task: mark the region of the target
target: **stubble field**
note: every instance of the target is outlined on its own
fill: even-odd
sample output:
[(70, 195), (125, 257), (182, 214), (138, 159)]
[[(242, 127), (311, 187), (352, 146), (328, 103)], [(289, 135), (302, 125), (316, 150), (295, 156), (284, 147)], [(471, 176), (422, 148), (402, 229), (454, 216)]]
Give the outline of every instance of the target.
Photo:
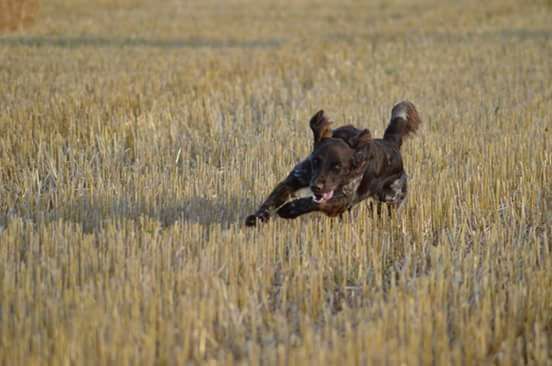
[[(418, 365), (519, 364), (550, 365), (552, 361), (551, 150), (552, 106), (552, 4), (548, 1), (372, 1), (217, 1), (44, 0), (34, 18), (24, 29), (0, 35), (0, 364), (259, 364), (361, 364)], [(420, 132), (402, 147), (410, 183), (409, 200), (400, 217), (374, 217), (363, 203), (341, 222), (314, 214), (293, 221), (275, 220), (259, 228), (244, 228), (243, 221), (311, 147), (308, 117), (321, 108), (338, 124), (353, 123), (381, 137), (392, 105), (403, 98), (415, 102), (424, 122)]]

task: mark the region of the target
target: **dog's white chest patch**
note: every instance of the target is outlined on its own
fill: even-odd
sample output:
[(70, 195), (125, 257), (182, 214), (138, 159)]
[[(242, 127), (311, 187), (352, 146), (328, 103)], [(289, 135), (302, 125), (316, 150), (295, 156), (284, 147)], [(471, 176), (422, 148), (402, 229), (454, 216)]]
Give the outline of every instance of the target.
[(302, 188), (294, 192), (293, 196), (297, 198), (302, 198), (311, 197), (313, 196), (313, 192), (312, 191), (309, 187), (304, 187), (306, 188)]

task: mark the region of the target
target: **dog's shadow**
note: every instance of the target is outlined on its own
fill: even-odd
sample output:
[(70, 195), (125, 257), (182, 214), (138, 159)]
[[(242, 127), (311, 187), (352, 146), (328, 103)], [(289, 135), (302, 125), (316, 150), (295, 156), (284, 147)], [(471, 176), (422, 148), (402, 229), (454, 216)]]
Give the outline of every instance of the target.
[(17, 209), (11, 210), (10, 214), (0, 215), (0, 223), (4, 229), (11, 217), (20, 217), (35, 223), (46, 223), (61, 220), (75, 223), (80, 225), (85, 233), (97, 232), (110, 223), (118, 223), (128, 220), (137, 222), (144, 219), (156, 221), (164, 228), (169, 227), (178, 222), (205, 225), (217, 224), (226, 227), (240, 223), (245, 217), (245, 213), (254, 207), (253, 199), (236, 197), (224, 198), (215, 198), (195, 197), (182, 200), (176, 200), (172, 203), (150, 205), (124, 197), (117, 200), (97, 198), (84, 197), (77, 200), (56, 206), (48, 210), (41, 210), (28, 214), (19, 214)]
[(160, 221), (165, 226), (169, 226), (179, 221), (201, 224), (201, 225), (218, 224), (225, 226), (241, 222), (244, 218), (246, 213), (255, 205), (251, 199), (234, 197), (223, 199), (212, 199), (201, 197), (193, 197), (193, 198), (168, 206), (156, 209), (150, 216)]

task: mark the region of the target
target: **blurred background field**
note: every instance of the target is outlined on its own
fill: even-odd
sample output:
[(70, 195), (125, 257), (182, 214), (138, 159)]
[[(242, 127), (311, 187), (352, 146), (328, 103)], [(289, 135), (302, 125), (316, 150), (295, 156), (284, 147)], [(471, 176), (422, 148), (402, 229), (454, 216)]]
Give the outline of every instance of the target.
[[(380, 365), (552, 364), (551, 151), (550, 139), (552, 99), (552, 3), (548, 1), (403, 1), (266, 1), (26, 0), (0, 0), (0, 269), (0, 364), (369, 364)], [(415, 102), (424, 121), (423, 129), (402, 148), (411, 182), (409, 200), (401, 217), (376, 218), (362, 204), (338, 226), (334, 220), (313, 214), (294, 221), (275, 220), (258, 229), (245, 229), (242, 221), (310, 148), (309, 117), (321, 107), (338, 124), (353, 123), (381, 137), (392, 105), (403, 98)]]

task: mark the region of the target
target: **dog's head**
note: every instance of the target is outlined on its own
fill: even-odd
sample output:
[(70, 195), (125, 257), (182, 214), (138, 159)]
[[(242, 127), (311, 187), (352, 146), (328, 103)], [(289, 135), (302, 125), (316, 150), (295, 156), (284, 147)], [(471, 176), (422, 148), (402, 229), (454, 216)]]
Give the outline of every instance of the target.
[(320, 203), (327, 201), (333, 197), (334, 193), (338, 191), (353, 180), (361, 175), (367, 163), (369, 148), (371, 137), (370, 133), (367, 129), (358, 131), (338, 138), (334, 137), (329, 121), (324, 115), (323, 111), (320, 111), (311, 118), (310, 124), (314, 137), (314, 144), (313, 151), (309, 158), (311, 165), (311, 175), (310, 188), (314, 195), (315, 202)]

